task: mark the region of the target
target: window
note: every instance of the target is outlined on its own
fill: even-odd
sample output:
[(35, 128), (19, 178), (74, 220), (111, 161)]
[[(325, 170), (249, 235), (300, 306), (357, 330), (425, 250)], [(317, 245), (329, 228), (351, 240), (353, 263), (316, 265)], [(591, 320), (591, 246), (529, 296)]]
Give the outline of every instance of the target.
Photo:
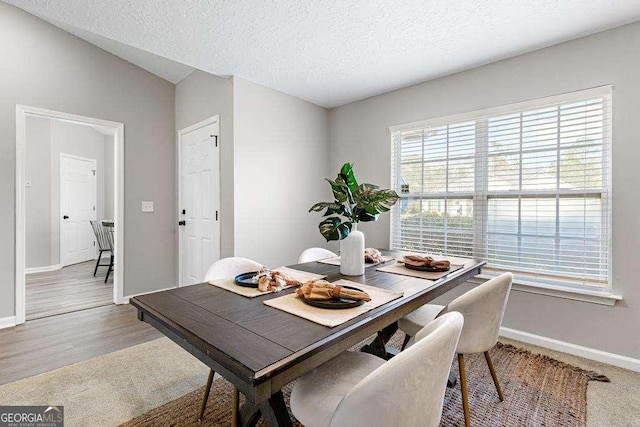
[(526, 282), (609, 288), (610, 199), (610, 87), (593, 89), (439, 120), (392, 127), (392, 183), (401, 197), (392, 214), (391, 247), (396, 250), (423, 252), (486, 259), (488, 270), (510, 270)]

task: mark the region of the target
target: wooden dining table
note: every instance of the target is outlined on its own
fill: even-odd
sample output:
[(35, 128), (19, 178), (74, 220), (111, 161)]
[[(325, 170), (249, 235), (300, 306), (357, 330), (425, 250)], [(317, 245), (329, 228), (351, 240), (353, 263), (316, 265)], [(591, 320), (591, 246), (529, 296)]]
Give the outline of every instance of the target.
[(397, 320), (480, 273), (484, 262), (475, 260), (467, 263), (464, 268), (453, 272), (433, 282), (418, 278), (378, 271), (375, 267), (367, 267), (363, 276), (341, 276), (338, 266), (314, 262), (288, 266), (294, 269), (325, 275), (328, 281), (343, 279), (404, 293), (402, 297), (365, 313), (347, 322), (331, 328), (265, 305), (264, 301), (296, 290), (290, 289), (253, 298), (248, 298), (206, 283), (162, 291), (131, 298), (130, 303), (138, 309), (138, 319), (150, 324), (234, 385), (247, 398), (239, 413), (240, 425), (249, 426), (256, 424), (261, 415), (269, 426), (290, 426), (291, 422), (281, 390), (287, 384), (355, 345), (374, 336), (361, 350), (386, 358), (393, 355), (386, 346), (387, 342), (397, 330)]

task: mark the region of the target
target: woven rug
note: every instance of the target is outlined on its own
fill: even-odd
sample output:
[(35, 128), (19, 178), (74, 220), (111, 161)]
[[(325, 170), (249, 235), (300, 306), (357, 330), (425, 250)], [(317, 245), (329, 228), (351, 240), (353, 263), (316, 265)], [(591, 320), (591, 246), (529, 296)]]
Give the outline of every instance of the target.
[[(483, 354), (465, 356), (469, 393), (469, 398), (472, 426), (586, 426), (586, 396), (588, 382), (593, 380), (608, 382), (608, 377), (563, 363), (547, 356), (537, 354), (506, 344), (499, 343), (490, 353), (506, 400), (500, 403)], [(204, 387), (152, 410), (122, 425), (124, 427), (161, 426), (228, 426), (231, 422), (232, 385), (224, 379), (217, 379), (214, 383), (203, 422), (196, 419), (204, 392)], [(464, 426), (459, 380), (457, 386), (446, 391), (441, 426)], [(399, 332), (390, 340), (390, 345), (399, 348), (404, 334)], [(288, 384), (283, 390), (287, 406), (292, 384)], [(458, 375), (457, 362), (452, 366), (452, 372)], [(300, 425), (292, 415), (293, 426)], [(258, 426), (266, 425), (261, 418)]]

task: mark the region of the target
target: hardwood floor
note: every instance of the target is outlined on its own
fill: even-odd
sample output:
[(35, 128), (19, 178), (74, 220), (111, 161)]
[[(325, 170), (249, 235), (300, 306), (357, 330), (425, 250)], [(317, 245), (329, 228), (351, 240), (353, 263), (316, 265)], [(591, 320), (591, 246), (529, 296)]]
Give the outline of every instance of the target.
[(162, 337), (163, 335), (147, 324), (137, 320), (137, 311), (129, 304), (117, 306), (112, 305), (74, 312), (30, 321), (17, 327), (0, 330), (0, 385), (35, 375)]
[(30, 274), (26, 274), (26, 320), (30, 320), (91, 308), (113, 304), (113, 281), (112, 276), (104, 283), (107, 267), (100, 267), (97, 276), (93, 276), (95, 261), (89, 261), (65, 267), (56, 271)]

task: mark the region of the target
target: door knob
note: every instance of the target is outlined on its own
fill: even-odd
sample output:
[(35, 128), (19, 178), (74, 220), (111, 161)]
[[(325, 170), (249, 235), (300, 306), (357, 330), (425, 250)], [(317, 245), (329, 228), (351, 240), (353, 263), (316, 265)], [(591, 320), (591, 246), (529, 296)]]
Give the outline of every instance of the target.
[(186, 221), (184, 220), (182, 220), (178, 222), (179, 227), (180, 226), (184, 226), (186, 225)]
[(64, 214), (63, 219), (65, 219), (65, 220), (69, 218), (69, 216), (65, 215)]

